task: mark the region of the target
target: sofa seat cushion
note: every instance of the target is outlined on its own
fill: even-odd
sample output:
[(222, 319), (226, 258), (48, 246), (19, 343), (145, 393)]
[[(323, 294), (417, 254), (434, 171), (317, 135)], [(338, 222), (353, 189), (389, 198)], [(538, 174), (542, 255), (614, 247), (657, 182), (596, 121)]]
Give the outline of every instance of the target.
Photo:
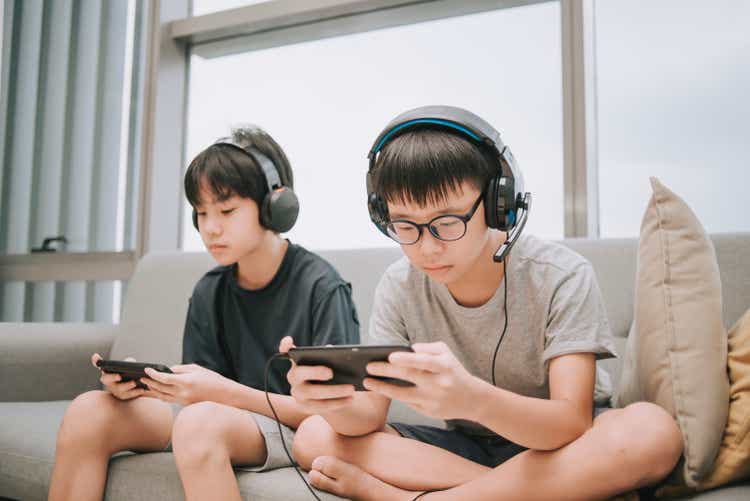
[(0, 402), (0, 496), (16, 499), (46, 499), (49, 479), (54, 461), (55, 442), (58, 428), (69, 401), (51, 401), (47, 402)]
[[(69, 401), (53, 401), (49, 402), (0, 402), (0, 498), (31, 500), (46, 500), (54, 460), (56, 435)], [(172, 453), (138, 454), (123, 453), (111, 460), (105, 500), (185, 500)], [(257, 501), (291, 499), (314, 499), (291, 467), (263, 473), (238, 472), (237, 476), (243, 499), (250, 499)], [(337, 496), (319, 492), (317, 496), (326, 501), (341, 500)]]

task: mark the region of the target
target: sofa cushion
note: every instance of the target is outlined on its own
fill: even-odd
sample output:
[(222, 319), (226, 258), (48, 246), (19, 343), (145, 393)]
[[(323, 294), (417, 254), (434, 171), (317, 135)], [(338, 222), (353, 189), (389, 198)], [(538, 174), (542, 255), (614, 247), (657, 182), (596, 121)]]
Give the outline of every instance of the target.
[(721, 285), (714, 248), (697, 218), (685, 203), (655, 178), (651, 178), (653, 193), (642, 222), (637, 264), (634, 322), (629, 336), (617, 400), (618, 407), (644, 400), (659, 404), (677, 419), (684, 439), (684, 464), (680, 480), (693, 487), (707, 473), (715, 458), (726, 422), (728, 402), (728, 381), (726, 371), (727, 338), (722, 317)]
[[(740, 480), (750, 478), (750, 309), (729, 331), (728, 340), (729, 349), (728, 358), (728, 370), (730, 382), (730, 394), (729, 415), (726, 428), (717, 457), (710, 471), (700, 482), (695, 490), (701, 491)], [(684, 495), (694, 490), (686, 487), (667, 487), (661, 490), (661, 495)]]

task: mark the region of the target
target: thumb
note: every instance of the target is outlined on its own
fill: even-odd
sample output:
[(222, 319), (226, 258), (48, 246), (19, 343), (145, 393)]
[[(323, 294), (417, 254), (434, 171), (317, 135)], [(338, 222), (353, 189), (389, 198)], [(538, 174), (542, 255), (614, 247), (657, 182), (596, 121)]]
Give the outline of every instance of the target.
[(281, 341), (279, 347), (279, 352), (283, 353), (287, 353), (290, 349), (295, 347), (293, 339), (289, 336), (285, 336)]
[(136, 359), (133, 357), (127, 357), (123, 360), (125, 361), (132, 362), (136, 362)]
[(97, 353), (94, 353), (91, 357), (91, 361), (92, 365), (98, 369), (97, 362), (102, 359), (101, 355)]

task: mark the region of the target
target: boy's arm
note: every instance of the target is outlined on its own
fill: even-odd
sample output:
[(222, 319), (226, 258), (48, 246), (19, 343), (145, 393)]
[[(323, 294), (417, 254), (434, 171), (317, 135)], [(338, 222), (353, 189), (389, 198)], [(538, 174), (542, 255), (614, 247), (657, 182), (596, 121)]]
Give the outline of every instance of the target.
[(550, 383), (550, 400), (523, 396), (493, 386), (486, 382), (478, 380), (478, 397), (476, 406), (468, 419), (475, 421), (518, 444), (531, 449), (540, 450), (555, 450), (575, 440), (591, 427), (593, 415), (593, 393), (595, 381), (595, 355), (588, 353), (561, 356), (550, 361), (549, 375)]
[(595, 375), (594, 355), (586, 353), (562, 356), (551, 361), (551, 400), (522, 396), (494, 386), (468, 372), (443, 342), (413, 344), (414, 353), (399, 352), (391, 354), (388, 362), (373, 362), (368, 365), (368, 372), (373, 375), (391, 377), (413, 381), (414, 387), (399, 387), (368, 377), (364, 382), (365, 387), (390, 398), (403, 401), (425, 415), (442, 419), (461, 419), (477, 422), (509, 440), (531, 449), (544, 450), (556, 449), (576, 439), (590, 427), (592, 422), (592, 399)]

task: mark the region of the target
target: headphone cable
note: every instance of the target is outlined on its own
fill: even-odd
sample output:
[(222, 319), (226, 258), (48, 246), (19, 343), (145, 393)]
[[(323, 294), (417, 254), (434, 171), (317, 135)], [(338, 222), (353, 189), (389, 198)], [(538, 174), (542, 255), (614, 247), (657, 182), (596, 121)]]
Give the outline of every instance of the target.
[(268, 389), (268, 381), (271, 364), (276, 360), (291, 358), (285, 353), (276, 353), (268, 359), (265, 366), (264, 375), (264, 389), (266, 400), (273, 414), (277, 424), (280, 438), (284, 450), (291, 464), (310, 492), (316, 500), (321, 501), (300, 470), (298, 464), (293, 458), (286, 445), (280, 419), (279, 418), (271, 402)]
[(496, 384), (495, 371), (496, 361), (500, 346), (507, 330), (508, 324), (507, 294), (508, 287), (507, 268), (507, 255), (503, 260), (503, 278), (504, 298), (503, 302), (504, 320), (504, 326), (501, 334), (494, 351), (491, 370), (492, 382), (493, 386), (497, 386)]

